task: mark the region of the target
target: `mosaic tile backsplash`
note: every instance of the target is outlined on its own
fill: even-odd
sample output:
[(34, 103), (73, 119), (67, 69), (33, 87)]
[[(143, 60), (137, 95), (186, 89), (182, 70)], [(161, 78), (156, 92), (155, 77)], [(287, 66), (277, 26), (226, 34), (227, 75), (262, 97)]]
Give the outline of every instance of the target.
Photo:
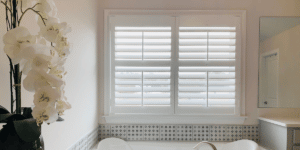
[(234, 141), (243, 139), (247, 139), (259, 142), (259, 129), (257, 125), (246, 126), (236, 125), (99, 125), (98, 136), (99, 140), (101, 140), (110, 137), (115, 137), (123, 139), (127, 141), (225, 141), (223, 142), (230, 141)]

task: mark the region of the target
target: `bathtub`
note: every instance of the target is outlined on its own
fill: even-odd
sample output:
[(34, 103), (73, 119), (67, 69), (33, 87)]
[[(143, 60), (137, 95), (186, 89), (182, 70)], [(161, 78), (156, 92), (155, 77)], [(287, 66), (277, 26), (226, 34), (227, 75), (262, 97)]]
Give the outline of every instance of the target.
[[(173, 142), (167, 141), (127, 141), (127, 142), (123, 140), (115, 138), (110, 138), (104, 140), (98, 144), (98, 146), (99, 150), (108, 150), (106, 149), (114, 150), (128, 150), (132, 149), (133, 150), (194, 150), (193, 147), (197, 145), (199, 142), (186, 142), (176, 141), (178, 142), (172, 141)], [(235, 142), (211, 142), (216, 146), (217, 150), (222, 150), (224, 147), (226, 150), (235, 149), (246, 146), (245, 149), (246, 149), (250, 150), (253, 145), (252, 145), (247, 141), (241, 140), (243, 141)], [(201, 144), (201, 146), (197, 148), (199, 149), (197, 150), (212, 150), (212, 149), (209, 145), (205, 144)], [(260, 150), (266, 150), (265, 148), (259, 147)], [(98, 148), (94, 147), (96, 148), (92, 150), (96, 150)], [(256, 148), (252, 147), (257, 150), (257, 146)], [(227, 144), (226, 146), (223, 145)]]
[[(199, 142), (181, 142), (157, 141), (152, 141), (154, 142), (148, 141), (127, 141), (127, 143), (131, 146), (133, 150), (193, 150), (193, 147)], [(219, 150), (221, 150), (223, 145), (230, 142), (212, 142), (216, 147)], [(212, 148), (207, 145), (204, 145), (197, 150), (212, 150)], [(267, 150), (261, 147), (260, 147), (261, 150)]]

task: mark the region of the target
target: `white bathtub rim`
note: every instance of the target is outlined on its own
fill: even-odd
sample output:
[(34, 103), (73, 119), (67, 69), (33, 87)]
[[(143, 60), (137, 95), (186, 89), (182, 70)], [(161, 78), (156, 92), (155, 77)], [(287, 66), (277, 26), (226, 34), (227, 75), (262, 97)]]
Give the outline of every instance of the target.
[[(185, 148), (190, 148), (192, 149), (195, 145), (199, 143), (200, 141), (199, 142), (191, 141), (127, 141), (129, 145), (133, 147), (142, 146), (160, 146), (165, 146), (176, 147), (176, 148), (180, 146), (180, 147)], [(210, 142), (213, 144), (218, 148), (216, 149), (221, 149), (223, 145), (227, 144), (232, 142)], [(266, 150), (266, 149), (260, 146), (259, 146), (261, 150)]]

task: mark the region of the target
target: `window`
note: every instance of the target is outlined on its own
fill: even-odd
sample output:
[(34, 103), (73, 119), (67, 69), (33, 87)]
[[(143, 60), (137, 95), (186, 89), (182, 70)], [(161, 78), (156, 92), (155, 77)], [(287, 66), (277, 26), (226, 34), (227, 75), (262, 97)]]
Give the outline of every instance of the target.
[(106, 74), (105, 78), (106, 82), (105, 91), (106, 113), (107, 117), (116, 115), (161, 116), (217, 116), (241, 116), (243, 112), (241, 103), (243, 102), (242, 51), (245, 38), (244, 27), (245, 11), (199, 11), (195, 12), (183, 11), (106, 11), (106, 31), (105, 59)]

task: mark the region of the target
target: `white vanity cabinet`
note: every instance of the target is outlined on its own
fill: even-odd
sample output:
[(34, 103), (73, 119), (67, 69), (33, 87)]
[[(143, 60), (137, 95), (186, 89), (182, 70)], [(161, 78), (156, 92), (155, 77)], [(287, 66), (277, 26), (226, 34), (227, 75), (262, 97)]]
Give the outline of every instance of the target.
[(259, 119), (260, 133), (260, 144), (264, 147), (270, 150), (300, 150), (300, 118), (274, 118), (268, 117), (270, 118), (264, 117), (260, 117)]

